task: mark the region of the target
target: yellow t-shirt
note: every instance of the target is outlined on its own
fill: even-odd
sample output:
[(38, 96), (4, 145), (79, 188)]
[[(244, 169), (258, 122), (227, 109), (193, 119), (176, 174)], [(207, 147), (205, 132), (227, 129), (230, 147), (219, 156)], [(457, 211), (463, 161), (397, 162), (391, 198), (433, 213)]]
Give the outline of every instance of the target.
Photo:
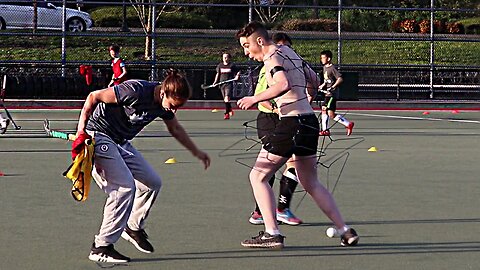
[[(268, 88), (268, 85), (266, 79), (265, 72), (265, 66), (263, 66), (260, 71), (254, 95), (256, 95), (263, 92), (264, 91)], [(273, 111), (263, 106), (259, 103), (258, 104), (258, 110), (260, 110), (262, 112), (269, 113), (273, 113)]]

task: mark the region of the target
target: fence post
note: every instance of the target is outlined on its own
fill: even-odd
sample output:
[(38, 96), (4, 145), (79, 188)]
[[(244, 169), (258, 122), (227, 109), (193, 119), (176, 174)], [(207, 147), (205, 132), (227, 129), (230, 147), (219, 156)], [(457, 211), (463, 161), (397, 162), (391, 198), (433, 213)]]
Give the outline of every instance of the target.
[(337, 48), (338, 52), (337, 53), (337, 64), (339, 68), (341, 67), (342, 59), (342, 45), (341, 30), (342, 32), (341, 26), (341, 22), (342, 4), (342, 0), (338, 0), (338, 6), (337, 25), (338, 43)]
[(127, 21), (127, 15), (126, 0), (122, 0), (122, 26), (121, 24), (120, 32), (128, 32), (131, 30), (128, 28)]
[(61, 76), (64, 77), (66, 76), (65, 72), (66, 72), (66, 32), (66, 0), (63, 0), (62, 13), (62, 27), (61, 56), (61, 67), (62, 65), (61, 72)]
[(249, 23), (252, 22), (253, 18), (253, 0), (249, 0), (249, 15), (248, 13), (249, 18), (248, 19)]
[(156, 28), (155, 30), (156, 25), (155, 24), (156, 18), (155, 14), (156, 10), (156, 0), (152, 0), (152, 15), (151, 13), (152, 19), (152, 29), (151, 36), (152, 34), (151, 41), (152, 39), (151, 50), (151, 74), (150, 79), (152, 80), (156, 80), (157, 78), (155, 70), (156, 60), (156, 51), (155, 53), (156, 47), (155, 41), (156, 35)]
[(430, 93), (430, 98), (433, 99), (434, 97), (434, 89), (433, 85), (434, 77), (434, 70), (435, 66), (434, 61), (434, 52), (435, 48), (434, 33), (434, 12), (435, 1), (431, 0), (430, 15), (430, 79), (429, 83)]

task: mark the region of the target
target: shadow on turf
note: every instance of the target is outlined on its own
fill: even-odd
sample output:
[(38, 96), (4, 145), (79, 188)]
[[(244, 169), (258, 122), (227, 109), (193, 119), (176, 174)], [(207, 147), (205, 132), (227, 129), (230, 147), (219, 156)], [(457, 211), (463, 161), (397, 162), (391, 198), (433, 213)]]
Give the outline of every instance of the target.
[[(407, 220), (389, 220), (367, 221), (352, 221), (346, 222), (350, 225), (378, 225), (399, 224), (434, 224), (438, 223), (441, 224), (450, 223), (448, 224), (455, 223), (480, 223), (480, 218), (453, 218), (449, 219), (429, 219)], [(312, 222), (310, 223), (304, 223), (300, 226), (307, 226), (318, 227), (331, 226), (331, 222)]]
[[(149, 258), (133, 259), (131, 263), (136, 263), (162, 261), (204, 260), (255, 258), (282, 258), (289, 257), (293, 258), (300, 257), (362, 256), (375, 255), (430, 254), (462, 253), (467, 252), (480, 252), (480, 242), (476, 241), (470, 241), (468, 242), (418, 242), (390, 243), (360, 244), (355, 247), (348, 248), (337, 246), (288, 246), (280, 251), (274, 251), (254, 249), (248, 249), (224, 251), (185, 253), (167, 254), (160, 258)], [(309, 252), (315, 252), (314, 254)]]

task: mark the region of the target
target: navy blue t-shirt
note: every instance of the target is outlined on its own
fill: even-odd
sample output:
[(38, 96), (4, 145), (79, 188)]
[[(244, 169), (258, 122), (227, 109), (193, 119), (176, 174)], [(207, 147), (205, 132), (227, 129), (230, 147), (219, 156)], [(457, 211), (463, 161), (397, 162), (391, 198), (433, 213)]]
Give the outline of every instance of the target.
[(115, 142), (120, 143), (126, 140), (131, 140), (147, 125), (155, 119), (159, 117), (165, 120), (170, 120), (174, 118), (174, 113), (163, 108), (159, 103), (154, 101), (154, 89), (160, 83), (156, 82), (150, 82), (142, 80), (129, 80), (113, 87), (117, 100), (116, 104), (99, 103), (90, 117), (86, 126), (87, 130), (102, 132), (112, 138)]

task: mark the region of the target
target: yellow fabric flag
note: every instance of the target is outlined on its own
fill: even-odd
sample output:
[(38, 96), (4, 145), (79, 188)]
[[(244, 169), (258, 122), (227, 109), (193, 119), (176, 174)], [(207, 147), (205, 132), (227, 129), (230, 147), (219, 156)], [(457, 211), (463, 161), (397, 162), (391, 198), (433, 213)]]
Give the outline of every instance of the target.
[(72, 186), (71, 193), (73, 197), (76, 201), (85, 201), (88, 196), (92, 175), (93, 164), (94, 146), (94, 140), (92, 139), (85, 143), (84, 147), (81, 151), (76, 157), (72, 164), (67, 169), (62, 175), (71, 180), (73, 184)]

